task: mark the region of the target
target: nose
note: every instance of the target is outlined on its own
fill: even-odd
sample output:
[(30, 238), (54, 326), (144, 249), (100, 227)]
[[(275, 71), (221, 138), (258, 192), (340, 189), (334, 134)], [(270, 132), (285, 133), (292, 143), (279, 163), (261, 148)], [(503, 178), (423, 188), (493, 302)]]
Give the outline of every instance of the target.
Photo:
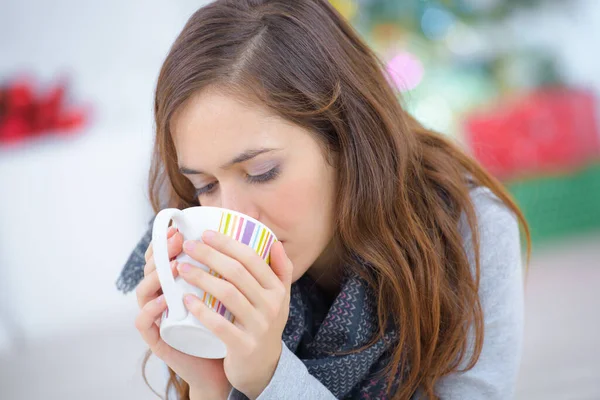
[(226, 186), (224, 184), (220, 184), (220, 207), (236, 211), (249, 216), (257, 220), (259, 219), (259, 215), (258, 208), (253, 201), (243, 189), (232, 185)]

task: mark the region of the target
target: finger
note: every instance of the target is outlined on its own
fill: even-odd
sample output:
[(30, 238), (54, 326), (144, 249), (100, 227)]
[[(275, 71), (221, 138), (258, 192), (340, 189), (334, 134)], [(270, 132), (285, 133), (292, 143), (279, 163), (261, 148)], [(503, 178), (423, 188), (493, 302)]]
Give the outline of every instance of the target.
[(229, 349), (234, 349), (243, 348), (246, 340), (246, 336), (242, 330), (236, 325), (232, 323), (221, 315), (210, 308), (205, 304), (196, 296), (192, 294), (184, 295), (184, 303), (186, 307), (203, 325), (224, 342)]
[[(152, 257), (153, 253), (152, 243), (151, 241), (145, 253), (145, 258), (146, 262)], [(171, 238), (177, 231), (177, 229), (173, 227), (170, 227), (167, 232), (167, 239)]]
[(143, 339), (148, 345), (152, 353), (169, 365), (176, 365), (177, 357), (182, 354), (172, 348), (163, 341), (160, 335), (160, 329), (158, 325), (155, 321), (160, 320), (163, 313), (167, 308), (166, 301), (163, 294), (154, 300), (148, 303), (140, 313), (136, 319), (135, 324)]
[[(175, 231), (175, 234), (171, 236), (168, 240), (168, 251), (169, 259), (172, 259), (181, 253), (183, 244), (183, 237), (181, 233)], [(151, 255), (150, 259), (148, 259), (146, 264), (144, 268), (144, 273), (145, 275), (156, 269), (154, 257)]]
[(255, 306), (259, 307), (264, 297), (262, 294), (263, 288), (245, 267), (238, 261), (199, 241), (193, 241), (194, 246), (193, 253), (189, 253), (191, 257), (218, 273), (218, 278), (222, 277), (232, 284)]
[(166, 309), (166, 302), (163, 294), (152, 301), (146, 304), (136, 318), (135, 323), (136, 328), (140, 333), (144, 341), (149, 345), (150, 349), (154, 351), (157, 345), (161, 341), (159, 329), (155, 322)]
[[(219, 252), (241, 263), (262, 287), (269, 289), (278, 284), (278, 280), (267, 263), (250, 247), (227, 236), (215, 231), (205, 231), (202, 238), (205, 243)], [(185, 241), (184, 251), (189, 254), (187, 247), (194, 247), (195, 241)]]
[(281, 242), (277, 242), (273, 244), (271, 249), (270, 260), (271, 260), (270, 265), (273, 271), (284, 285), (285, 288), (289, 291), (292, 283), (293, 269), (293, 265), (290, 259), (288, 258), (282, 243)]
[(221, 278), (215, 276), (205, 271), (201, 268), (195, 267), (189, 264), (181, 263), (178, 268), (181, 277), (187, 282), (194, 286), (198, 287), (207, 293), (201, 301), (209, 301), (207, 298), (211, 295), (218, 300), (234, 315), (236, 320), (242, 324), (245, 328), (250, 328), (253, 321), (257, 321), (259, 316), (257, 310), (239, 290), (231, 283)]
[[(143, 308), (146, 304), (159, 296), (162, 292), (160, 282), (156, 270), (153, 270), (140, 282), (136, 288), (136, 295), (138, 302), (139, 308)], [(172, 261), (170, 265), (174, 276), (178, 275), (177, 265), (177, 261)]]
[(189, 362), (189, 355), (182, 353), (168, 345), (160, 336), (160, 329), (156, 321), (160, 320), (163, 313), (167, 308), (166, 300), (162, 294), (161, 296), (146, 304), (136, 319), (135, 324), (143, 339), (148, 345), (153, 354), (174, 368), (178, 368), (183, 365)]
[(153, 257), (151, 257), (146, 263), (144, 267), (144, 276), (147, 276), (154, 271), (155, 271), (156, 267), (155, 262)]

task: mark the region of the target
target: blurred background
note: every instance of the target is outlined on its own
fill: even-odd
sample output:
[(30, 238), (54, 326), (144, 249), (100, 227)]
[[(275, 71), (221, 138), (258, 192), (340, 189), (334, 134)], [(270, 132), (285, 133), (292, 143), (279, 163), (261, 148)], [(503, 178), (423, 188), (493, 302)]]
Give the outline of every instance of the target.
[[(153, 134), (152, 98), (158, 71), (169, 47), (189, 16), (207, 1), (107, 0), (102, 2), (6, 0), (0, 4), (0, 399), (125, 399), (154, 397), (142, 379), (140, 366), (146, 348), (134, 327), (137, 306), (134, 294), (122, 295), (114, 286), (120, 270), (152, 215), (145, 189)], [(456, 139), (509, 188), (532, 226), (533, 254), (527, 278), (525, 343), (517, 399), (600, 399), (600, 134), (599, 126), (600, 64), (600, 2), (592, 0), (330, 0), (384, 60), (392, 84), (400, 89), (404, 106), (423, 123)], [(162, 393), (165, 377), (161, 364), (153, 359), (148, 366), (149, 382)]]

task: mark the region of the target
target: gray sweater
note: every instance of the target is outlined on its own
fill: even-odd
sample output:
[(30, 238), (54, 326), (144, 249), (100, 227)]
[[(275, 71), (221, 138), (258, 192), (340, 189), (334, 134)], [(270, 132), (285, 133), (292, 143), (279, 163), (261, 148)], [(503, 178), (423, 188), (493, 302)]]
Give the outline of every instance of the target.
[[(463, 400), (474, 399), (503, 400), (513, 398), (522, 350), (523, 318), (523, 287), (521, 253), (518, 224), (515, 216), (486, 188), (478, 188), (471, 191), (477, 215), (480, 238), (480, 262), (481, 268), (480, 297), (484, 314), (484, 342), (482, 352), (476, 365), (469, 371), (450, 375), (443, 378), (436, 385), (436, 392), (442, 400)], [(315, 400), (336, 399), (325, 386), (309, 374), (303, 362), (283, 344), (283, 350), (272, 380), (257, 400), (302, 400), (306, 399)], [(459, 224), (471, 266), (475, 266), (470, 229), (464, 217)], [(232, 391), (227, 400), (237, 400), (244, 396)], [(418, 392), (416, 398), (423, 398)]]

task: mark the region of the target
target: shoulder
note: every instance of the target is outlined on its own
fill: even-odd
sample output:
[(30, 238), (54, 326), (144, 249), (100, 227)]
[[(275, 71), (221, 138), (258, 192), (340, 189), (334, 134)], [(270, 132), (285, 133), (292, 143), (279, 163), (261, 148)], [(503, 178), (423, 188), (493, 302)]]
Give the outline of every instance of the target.
[[(517, 216), (496, 196), (489, 189), (481, 187), (471, 190), (471, 196), (476, 214), (480, 248), (480, 269), (479, 294), (484, 320), (484, 338), (482, 350), (475, 366), (466, 372), (449, 374), (436, 383), (436, 393), (445, 400), (481, 398), (499, 400), (513, 397), (521, 358), (524, 315), (521, 251)], [(464, 214), (460, 222), (460, 230), (464, 240), (465, 250), (473, 271), (475, 271), (475, 258), (472, 234)], [(468, 356), (463, 361), (462, 368), (466, 367), (474, 347), (474, 332), (470, 330)]]
[[(508, 206), (501, 200), (487, 187), (477, 187), (470, 190), (470, 195), (475, 211), (477, 218), (477, 224), (480, 232), (490, 232), (499, 233), (506, 232), (510, 234), (518, 233), (518, 222), (516, 216)], [(467, 223), (465, 215), (463, 215), (460, 222), (461, 233), (465, 239), (469, 238), (471, 233)]]
[[(489, 302), (502, 290), (503, 285), (511, 286), (518, 282), (522, 271), (521, 245), (518, 220), (513, 211), (488, 188), (484, 187), (478, 187), (471, 190), (471, 197), (475, 210), (479, 243), (480, 279), (480, 285), (479, 290), (483, 307), (490, 306)], [(459, 229), (463, 238), (465, 250), (471, 266), (474, 272), (476, 267), (473, 236), (465, 214), (461, 218)]]
[[(485, 261), (489, 262), (494, 260), (503, 259), (510, 256), (520, 255), (520, 241), (518, 220), (514, 212), (487, 187), (478, 187), (471, 190), (470, 195), (475, 211), (480, 250), (480, 261)], [(467, 254), (473, 253), (473, 235), (464, 212), (459, 223), (459, 230), (463, 239)], [(512, 250), (508, 253), (505, 251)]]

